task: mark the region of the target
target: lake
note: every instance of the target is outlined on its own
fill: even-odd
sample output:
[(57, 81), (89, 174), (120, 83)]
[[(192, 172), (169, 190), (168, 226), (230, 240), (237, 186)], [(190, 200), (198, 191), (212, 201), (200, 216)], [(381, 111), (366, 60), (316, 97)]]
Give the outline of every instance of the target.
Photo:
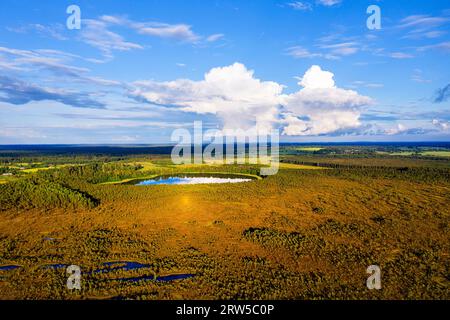
[(214, 184), (233, 183), (237, 183), (248, 182), (256, 179), (252, 177), (244, 175), (222, 174), (179, 174), (167, 176), (160, 176), (150, 179), (133, 180), (132, 184), (139, 186), (158, 185), (176, 185), (199, 184)]

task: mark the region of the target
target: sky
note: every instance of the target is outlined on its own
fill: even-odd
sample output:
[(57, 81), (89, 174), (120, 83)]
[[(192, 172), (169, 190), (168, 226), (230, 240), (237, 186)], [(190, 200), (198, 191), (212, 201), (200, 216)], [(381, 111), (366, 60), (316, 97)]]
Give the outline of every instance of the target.
[[(202, 121), (204, 129), (226, 130), (247, 129), (257, 126), (262, 131), (278, 129), (284, 142), (398, 141), (450, 141), (450, 2), (446, 0), (423, 1), (419, 0), (306, 0), (302, 1), (246, 0), (82, 1), (52, 1), (1, 0), (0, 5), (0, 144), (122, 144), (169, 143), (174, 130), (182, 128), (191, 130), (195, 121)], [(74, 28), (73, 11), (66, 11), (73, 4), (80, 9), (80, 29)], [(379, 7), (380, 16), (366, 10), (372, 5)], [(380, 22), (379, 28), (369, 28), (368, 21)]]

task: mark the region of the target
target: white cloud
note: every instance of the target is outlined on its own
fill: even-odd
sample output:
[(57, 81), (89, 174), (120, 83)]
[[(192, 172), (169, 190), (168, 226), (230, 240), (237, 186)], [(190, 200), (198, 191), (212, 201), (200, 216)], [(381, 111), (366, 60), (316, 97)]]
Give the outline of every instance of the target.
[[(86, 19), (82, 21), (83, 26), (81, 30), (81, 40), (90, 45), (101, 50), (104, 56), (109, 59), (113, 58), (112, 51), (127, 51), (137, 49), (143, 49), (143, 45), (133, 42), (127, 41), (118, 33), (111, 31), (111, 28), (115, 26), (130, 29), (141, 35), (163, 38), (173, 39), (182, 42), (197, 43), (203, 38), (192, 31), (192, 26), (185, 24), (171, 24), (159, 22), (137, 22), (121, 16), (116, 16), (104, 15), (96, 19)], [(215, 41), (223, 37), (223, 34), (213, 34), (205, 40), (211, 42)]]
[(30, 141), (29, 139), (33, 139), (40, 138), (44, 139), (48, 137), (45, 135), (33, 128), (20, 127), (16, 128), (7, 127), (3, 127), (1, 128), (0, 129), (0, 137), (5, 138), (24, 138), (28, 140), (25, 141)]
[[(288, 6), (294, 9), (294, 10), (303, 11), (311, 11), (313, 10), (313, 6), (310, 2), (298, 1), (294, 1), (286, 4)], [(321, 6), (331, 7), (341, 3), (343, 1), (341, 0), (316, 0), (316, 5)]]
[(324, 58), (330, 60), (334, 60), (339, 59), (339, 57), (331, 54), (326, 54), (315, 52), (314, 53), (303, 47), (299, 46), (294, 46), (286, 49), (286, 54), (293, 57), (298, 59), (305, 58), (320, 58), (318, 57)]
[[(65, 81), (86, 83), (90, 85), (94, 84), (106, 86), (120, 86), (121, 82), (105, 79), (98, 77), (88, 76), (90, 69), (70, 65), (69, 63), (74, 59), (89, 60), (77, 55), (57, 50), (44, 49), (36, 50), (22, 50), (4, 47), (0, 47), (0, 69), (16, 71), (25, 71), (29, 74), (34, 73), (42, 74), (42, 71), (49, 71), (58, 78), (58, 84), (60, 84), (61, 80)], [(2, 58), (2, 54), (6, 59)]]
[(146, 81), (135, 82), (130, 95), (141, 101), (174, 107), (187, 112), (194, 112), (200, 114), (214, 114), (223, 121), (223, 129), (247, 129), (257, 124), (260, 129), (264, 130), (279, 126), (286, 126), (283, 134), (292, 135), (318, 135), (359, 126), (360, 107), (367, 104), (371, 103), (371, 99), (360, 95), (354, 91), (337, 88), (333, 79), (333, 73), (323, 70), (318, 66), (312, 66), (304, 75), (298, 84), (303, 88), (293, 94), (283, 94), (283, 86), (275, 82), (260, 80), (254, 77), (254, 72), (247, 69), (243, 64), (235, 63), (229, 66), (214, 68), (207, 72), (203, 80), (197, 81), (186, 79), (180, 79), (166, 82)]
[(415, 69), (411, 77), (411, 80), (420, 83), (428, 83), (432, 82), (432, 81), (423, 77), (423, 71), (420, 69)]
[(163, 38), (170, 38), (185, 42), (190, 42), (194, 43), (200, 40), (201, 36), (198, 35), (192, 31), (192, 26), (185, 24), (172, 24), (157, 22), (138, 22), (128, 19), (124, 17), (112, 16), (105, 15), (100, 17), (100, 20), (106, 23), (113, 25), (118, 25), (130, 28), (134, 30), (138, 33), (144, 35), (153, 36)]
[(436, 30), (434, 31), (415, 32), (411, 32), (409, 33), (405, 36), (402, 38), (411, 39), (423, 39), (421, 38), (429, 39), (433, 39), (438, 38), (448, 33), (445, 31), (440, 30)]
[(0, 55), (0, 70), (15, 71), (25, 70), (19, 66), (18, 65), (17, 63), (9, 62), (9, 61), (5, 59)]
[(356, 47), (360, 45), (359, 44), (355, 42), (345, 42), (341, 43), (323, 45), (319, 46), (324, 49), (329, 49), (331, 55), (344, 56), (350, 55), (355, 53), (359, 51), (359, 48)]
[(284, 129), (283, 134), (294, 136), (306, 136), (328, 134), (340, 130), (356, 128), (360, 126), (361, 124), (359, 120), (360, 114), (358, 111), (332, 110), (327, 111), (323, 111), (319, 113), (315, 112), (309, 112), (308, 120), (302, 120), (297, 117), (290, 115), (286, 116), (286, 123), (288, 124)]
[(363, 81), (357, 80), (359, 81), (354, 81), (347, 87), (354, 88), (362, 87), (371, 88), (382, 88), (385, 86), (381, 83), (375, 83)]
[(410, 59), (414, 58), (414, 55), (410, 54), (410, 53), (398, 51), (394, 52), (388, 52), (384, 49), (386, 48), (377, 48), (372, 50), (373, 55), (383, 57), (387, 57), (395, 59)]
[(224, 34), (214, 34), (207, 37), (206, 41), (209, 42), (214, 42), (223, 38), (224, 36)]
[(17, 33), (27, 33), (31, 31), (47, 37), (53, 38), (57, 40), (67, 40), (67, 37), (63, 35), (63, 33), (65, 29), (63, 25), (61, 24), (55, 24), (47, 26), (40, 24), (30, 24), (28, 25), (22, 26), (18, 28), (13, 28), (9, 27), (5, 28), (9, 31)]
[(328, 71), (324, 71), (318, 66), (312, 66), (301, 79), (299, 85), (304, 88), (292, 94), (282, 96), (283, 105), (287, 111), (285, 118), (286, 126), (283, 133), (289, 135), (317, 135), (331, 133), (340, 130), (354, 128), (360, 126), (360, 112), (359, 108), (372, 102), (369, 97), (362, 96), (352, 90), (347, 90), (336, 87), (333, 79), (334, 74)]
[(201, 38), (191, 30), (191, 26), (184, 24), (180, 24), (172, 25), (164, 23), (135, 23), (131, 26), (140, 34), (154, 36), (164, 38), (171, 38), (176, 39), (181, 41), (192, 42), (196, 42)]
[(450, 53), (450, 41), (445, 41), (447, 42), (443, 42), (432, 45), (424, 46), (418, 48), (418, 51), (437, 50), (439, 50), (446, 53)]
[(397, 126), (392, 128), (387, 129), (385, 130), (385, 134), (390, 135), (394, 135), (402, 133), (408, 130), (407, 129), (403, 124), (397, 124)]
[(214, 68), (205, 74), (204, 80), (194, 81), (187, 79), (180, 79), (168, 82), (142, 81), (134, 83), (135, 88), (130, 95), (151, 103), (173, 106), (177, 107), (184, 111), (205, 114), (209, 113), (217, 115), (223, 122), (224, 129), (247, 129), (258, 123), (261, 129), (271, 128), (276, 119), (279, 99), (283, 86), (271, 81), (262, 81), (254, 77), (254, 72), (247, 69), (243, 64), (235, 63), (229, 66)]
[(415, 57), (412, 55), (407, 53), (399, 52), (394, 52), (389, 54), (390, 57), (396, 59), (409, 59)]
[(287, 54), (295, 58), (311, 58), (323, 56), (321, 54), (317, 53), (312, 53), (307, 49), (303, 47), (299, 46), (295, 46), (291, 47), (286, 50)]
[(341, 3), (341, 0), (317, 0), (316, 2), (321, 5), (330, 7)]
[(83, 21), (83, 27), (81, 30), (81, 37), (83, 41), (92, 46), (102, 51), (105, 56), (112, 58), (112, 51), (116, 50), (119, 51), (128, 51), (134, 49), (142, 49), (143, 47), (136, 43), (126, 41), (123, 37), (116, 33), (109, 30), (108, 27), (108, 23), (104, 21), (87, 19)]
[(399, 25), (396, 27), (403, 29), (408, 28), (412, 28), (414, 32), (421, 32), (437, 27), (441, 26), (450, 22), (450, 17), (438, 17), (427, 15), (411, 15), (401, 20)]
[(398, 29), (407, 31), (406, 35), (402, 38), (413, 39), (431, 39), (440, 37), (446, 34), (448, 27), (445, 25), (450, 23), (450, 17), (445, 15), (441, 16), (421, 15), (411, 15), (401, 20), (399, 24), (395, 27)]
[(326, 71), (322, 71), (320, 67), (314, 64), (304, 75), (301, 80), (298, 84), (303, 87), (308, 89), (325, 88), (335, 88), (335, 83), (333, 79), (334, 75), (333, 73)]
[(443, 131), (449, 131), (450, 129), (450, 122), (446, 121), (444, 121), (440, 120), (434, 119), (432, 120), (432, 124), (438, 128)]
[(318, 39), (321, 44), (318, 45), (322, 52), (310, 52), (308, 49), (301, 46), (294, 46), (286, 49), (287, 54), (295, 58), (318, 58), (318, 57), (330, 60), (335, 60), (339, 59), (344, 56), (353, 55), (359, 51), (359, 43), (355, 42), (346, 42), (331, 44), (322, 44), (327, 41), (322, 41), (322, 39)]
[(287, 4), (287, 5), (295, 10), (304, 11), (310, 11), (312, 10), (312, 6), (311, 4), (306, 2), (295, 1)]

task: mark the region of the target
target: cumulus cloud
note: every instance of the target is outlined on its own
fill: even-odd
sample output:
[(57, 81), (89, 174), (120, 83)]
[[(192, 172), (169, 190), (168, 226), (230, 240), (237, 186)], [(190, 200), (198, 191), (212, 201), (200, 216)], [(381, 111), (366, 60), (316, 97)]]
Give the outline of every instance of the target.
[(308, 89), (327, 88), (334, 88), (335, 86), (334, 78), (334, 74), (328, 71), (323, 71), (318, 65), (313, 65), (310, 69), (306, 71), (306, 72), (298, 84), (303, 87)]
[(293, 94), (283, 94), (284, 86), (272, 81), (263, 81), (255, 77), (253, 71), (247, 69), (242, 63), (235, 63), (229, 66), (214, 68), (205, 74), (204, 79), (200, 81), (185, 79), (164, 82), (150, 81), (139, 81), (134, 83), (129, 95), (140, 101), (177, 108), (187, 112), (194, 112), (200, 114), (215, 114), (222, 120), (224, 129), (247, 129), (257, 124), (260, 130), (266, 130), (276, 127), (284, 127), (284, 134), (291, 135), (319, 135), (359, 126), (360, 107), (367, 104), (371, 103), (371, 98), (359, 95), (356, 91), (342, 89), (335, 86), (333, 73), (323, 70), (318, 66), (312, 66), (304, 75), (298, 83), (303, 88)]
[(360, 126), (360, 107), (370, 104), (373, 101), (368, 97), (359, 95), (356, 91), (343, 89), (336, 87), (334, 80), (334, 74), (328, 71), (324, 71), (319, 66), (314, 65), (307, 71), (298, 83), (303, 88), (292, 94), (282, 96), (283, 105), (287, 111), (285, 118), (285, 123), (284, 134), (291, 135), (317, 135), (330, 133), (339, 130), (354, 128)]
[(283, 89), (283, 85), (270, 81), (262, 81), (254, 77), (254, 72), (247, 69), (243, 64), (235, 63), (229, 66), (214, 68), (205, 74), (204, 79), (200, 81), (194, 81), (187, 79), (180, 79), (166, 82), (146, 81), (139, 81), (134, 83), (135, 89), (131, 91), (130, 95), (140, 100), (152, 103), (177, 107), (184, 111), (205, 114), (209, 113), (217, 115), (223, 122), (224, 129), (248, 129), (257, 123), (262, 129), (271, 127), (276, 120), (279, 97)]

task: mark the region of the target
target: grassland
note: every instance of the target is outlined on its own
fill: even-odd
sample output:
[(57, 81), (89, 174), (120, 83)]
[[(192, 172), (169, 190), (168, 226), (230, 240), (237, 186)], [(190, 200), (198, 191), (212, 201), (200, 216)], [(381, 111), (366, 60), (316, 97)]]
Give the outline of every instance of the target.
[(306, 165), (291, 163), (280, 163), (279, 167), (282, 169), (287, 169), (306, 170), (323, 170), (328, 168), (317, 166)]
[[(116, 183), (155, 175), (185, 172), (223, 172), (256, 175), (260, 167), (256, 165), (172, 165), (167, 156), (127, 156), (98, 162), (91, 158), (77, 165), (70, 156), (64, 160), (71, 165), (28, 173), (19, 173), (15, 180), (0, 186), (0, 266), (15, 265), (20, 267), (12, 270), (0, 270), (0, 299), (343, 299), (450, 299), (449, 274), (450, 161), (445, 159), (422, 159), (368, 154), (360, 155), (337, 154), (283, 155), (278, 175), (239, 184), (159, 186), (138, 186)], [(67, 276), (64, 268), (45, 268), (50, 264), (79, 265), (82, 269), (82, 290), (69, 291), (66, 287)], [(382, 272), (382, 290), (368, 290), (365, 284), (367, 278), (366, 269), (371, 264), (380, 265)], [(193, 273), (191, 278), (168, 281), (145, 280), (130, 282), (123, 278), (162, 276)], [(136, 269), (111, 268), (106, 272), (95, 272), (105, 267), (103, 263), (131, 261), (147, 266)], [(56, 162), (53, 158), (44, 157), (39, 162)], [(25, 160), (8, 158), (8, 162)]]
[(450, 151), (445, 150), (433, 151), (423, 151), (417, 150), (419, 151), (403, 151), (395, 152), (377, 151), (378, 154), (393, 156), (406, 156), (406, 157), (411, 156), (415, 156), (434, 157), (438, 158), (440, 157), (447, 158), (445, 157), (450, 157)]
[(324, 148), (318, 147), (298, 147), (297, 150), (299, 150), (309, 152), (314, 152), (322, 150)]
[(421, 152), (421, 155), (427, 156), (438, 157), (450, 157), (450, 151), (423, 151), (425, 152)]

